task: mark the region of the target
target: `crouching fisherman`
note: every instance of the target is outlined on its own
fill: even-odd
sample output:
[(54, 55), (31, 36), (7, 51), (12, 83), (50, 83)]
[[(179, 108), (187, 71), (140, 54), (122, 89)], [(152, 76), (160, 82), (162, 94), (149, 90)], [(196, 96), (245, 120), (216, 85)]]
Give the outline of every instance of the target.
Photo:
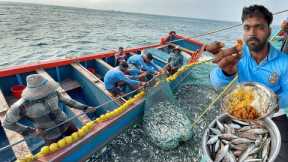
[(168, 59), (168, 64), (163, 68), (166, 69), (169, 74), (169, 75), (173, 75), (179, 68), (183, 66), (184, 62), (184, 57), (181, 53), (180, 48), (179, 50), (179, 46), (176, 46), (170, 54), (170, 55)]
[[(31, 135), (39, 135), (45, 140), (46, 144), (50, 144), (56, 142), (60, 139), (71, 134), (77, 130), (77, 129), (72, 122), (68, 122), (57, 127), (56, 126), (63, 122), (67, 120), (67, 117), (63, 111), (59, 107), (59, 101), (61, 101), (65, 104), (73, 108), (83, 110), (92, 109), (92, 107), (82, 104), (72, 99), (66, 97), (58, 91), (59, 85), (49, 81), (39, 74), (33, 74), (26, 77), (27, 86), (24, 90), (21, 97), (18, 101), (13, 104), (6, 114), (3, 124), (5, 128), (18, 132), (24, 136)], [(20, 123), (19, 121), (24, 118), (30, 120), (33, 124), (34, 127), (27, 126)], [(46, 131), (50, 128), (55, 128), (53, 129)]]
[[(160, 70), (152, 61), (153, 61), (153, 57), (151, 53), (147, 53), (147, 54), (138, 55), (134, 55), (130, 57), (127, 61), (127, 63), (133, 67), (134, 74), (131, 75), (139, 75), (145, 72), (147, 73), (146, 78), (149, 80), (153, 78), (153, 75), (158, 75)], [(137, 71), (136, 73), (134, 72)]]
[(105, 74), (104, 79), (105, 88), (111, 93), (115, 96), (119, 96), (123, 95), (131, 90), (135, 90), (136, 89), (140, 86), (142, 86), (146, 83), (142, 82), (141, 82), (135, 79), (130, 79), (128, 73), (129, 75), (129, 67), (127, 63), (123, 61), (124, 62), (121, 62), (119, 66), (114, 68), (110, 70)]

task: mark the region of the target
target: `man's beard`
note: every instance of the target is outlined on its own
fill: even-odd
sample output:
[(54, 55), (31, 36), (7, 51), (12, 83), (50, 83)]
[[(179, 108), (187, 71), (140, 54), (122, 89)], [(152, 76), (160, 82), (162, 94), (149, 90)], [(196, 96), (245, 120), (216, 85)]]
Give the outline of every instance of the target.
[[(246, 40), (246, 44), (248, 45), (250, 51), (254, 52), (258, 52), (262, 51), (265, 47), (267, 43), (267, 40), (269, 39), (265, 39), (265, 41), (261, 42), (262, 41), (255, 37), (251, 37)], [(252, 41), (254, 41), (254, 43), (249, 43)]]

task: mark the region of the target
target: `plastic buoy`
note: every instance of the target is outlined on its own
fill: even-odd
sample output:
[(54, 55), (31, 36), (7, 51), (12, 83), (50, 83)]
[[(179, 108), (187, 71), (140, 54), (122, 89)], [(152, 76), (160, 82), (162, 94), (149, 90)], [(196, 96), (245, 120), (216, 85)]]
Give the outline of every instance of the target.
[(78, 134), (79, 133), (75, 132), (71, 135), (73, 141), (77, 141), (79, 138)]
[(58, 150), (59, 149), (57, 144), (56, 143), (52, 143), (51, 145), (50, 143), (49, 150), (52, 152), (54, 152)]
[(65, 140), (63, 139), (59, 140), (57, 143), (59, 148), (62, 148), (66, 146), (67, 145)]
[(67, 145), (71, 144), (73, 141), (73, 140), (71, 136), (68, 136), (64, 138), (65, 141)]
[(42, 146), (40, 153), (44, 154), (45, 155), (49, 153), (50, 151), (49, 147), (48, 146), (44, 146), (43, 148)]

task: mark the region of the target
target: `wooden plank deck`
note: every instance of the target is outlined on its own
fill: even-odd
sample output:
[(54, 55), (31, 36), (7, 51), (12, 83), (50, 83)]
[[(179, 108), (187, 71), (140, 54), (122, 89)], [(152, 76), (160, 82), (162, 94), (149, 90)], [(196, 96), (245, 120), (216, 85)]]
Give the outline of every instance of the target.
[[(36, 70), (38, 74), (40, 74), (47, 79), (52, 82), (56, 82), (46, 71), (42, 69), (37, 69), (39, 70)], [(84, 114), (78, 117), (79, 119), (82, 123), (83, 124), (87, 123), (87, 122), (91, 121), (87, 115)], [(58, 90), (61, 93), (65, 96), (69, 98), (71, 98), (66, 92), (64, 88), (62, 87), (60, 87), (64, 84), (62, 83)], [(74, 108), (71, 108), (71, 111), (76, 115), (78, 115), (82, 113), (82, 111)], [(78, 85), (73, 81), (69, 80), (71, 81), (67, 81), (71, 83), (69, 84), (74, 86), (76, 85), (80, 87), (79, 82)], [(68, 88), (68, 86), (65, 88), (70, 89), (72, 88)]]
[[(26, 156), (24, 155), (31, 155), (31, 152), (26, 142), (25, 141), (23, 142), (18, 144), (14, 146), (12, 146), (12, 150), (13, 150), (15, 155), (17, 159), (21, 159), (22, 158)], [(18, 133), (5, 128), (4, 129), (5, 133), (8, 140), (10, 144), (12, 144), (19, 141), (24, 139), (24, 137)], [(1, 108), (0, 119), (2, 123), (4, 119), (6, 111), (9, 109), (9, 106), (5, 99), (4, 95), (0, 89), (0, 106)]]
[(112, 95), (109, 91), (106, 90), (103, 82), (93, 74), (84, 67), (78, 63), (74, 63), (70, 65), (77, 70), (79, 72), (86, 78), (90, 81), (96, 86), (100, 89), (108, 96), (112, 99), (116, 101), (117, 103), (121, 105), (122, 104), (126, 101), (124, 98), (117, 99), (113, 96)]
[(113, 67), (106, 62), (101, 59), (95, 59), (96, 62), (101, 64), (109, 70), (113, 69)]

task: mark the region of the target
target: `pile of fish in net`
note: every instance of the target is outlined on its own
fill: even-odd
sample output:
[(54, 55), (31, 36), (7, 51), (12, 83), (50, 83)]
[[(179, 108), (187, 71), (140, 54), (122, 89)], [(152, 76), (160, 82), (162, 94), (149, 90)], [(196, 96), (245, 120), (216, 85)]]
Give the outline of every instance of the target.
[[(174, 149), (168, 150), (164, 150), (154, 145), (147, 137), (144, 131), (143, 127), (143, 123), (140, 122), (130, 127), (117, 137), (108, 144), (105, 147), (101, 152), (97, 152), (86, 161), (91, 162), (95, 161), (100, 162), (108, 162), (112, 161), (119, 162), (136, 162), (151, 161), (164, 162), (168, 161), (179, 162), (200, 162), (202, 155), (202, 150), (201, 143), (204, 132), (210, 122), (214, 120), (217, 115), (219, 115), (219, 109), (215, 108), (212, 108), (209, 113), (207, 113), (197, 125), (197, 128), (193, 129), (193, 137), (189, 140), (185, 142), (180, 143), (178, 147)], [(211, 100), (217, 96), (217, 92), (212, 88), (206, 85), (185, 84), (178, 88), (174, 94), (178, 103), (189, 119), (191, 121), (195, 120), (203, 110), (207, 107)], [(156, 120), (161, 121), (161, 117)]]
[(271, 143), (271, 138), (268, 130), (264, 127), (264, 122), (256, 121), (258, 122), (249, 123), (229, 118), (222, 121), (217, 119), (213, 127), (209, 128), (208, 135), (209, 137), (207, 143), (207, 147), (209, 151), (210, 157), (216, 162), (224, 161), (233, 162), (237, 161), (242, 162), (246, 161), (249, 162), (264, 162), (268, 161), (268, 156), (270, 151)]
[(190, 120), (182, 110), (180, 106), (175, 104), (168, 101), (163, 101), (155, 104), (146, 111), (144, 112), (143, 125), (144, 131), (151, 141), (153, 143), (162, 149), (167, 150), (176, 148), (180, 142), (189, 140), (192, 136), (192, 124)]

